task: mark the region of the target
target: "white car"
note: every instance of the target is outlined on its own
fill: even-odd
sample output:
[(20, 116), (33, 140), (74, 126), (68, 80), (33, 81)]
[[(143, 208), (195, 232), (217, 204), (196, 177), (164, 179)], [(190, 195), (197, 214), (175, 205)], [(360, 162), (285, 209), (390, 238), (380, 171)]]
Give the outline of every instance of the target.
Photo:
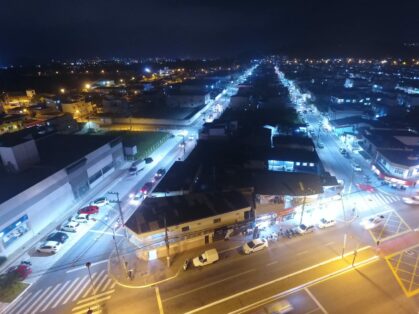
[(268, 241), (265, 239), (255, 239), (251, 241), (250, 241), (243, 245), (242, 249), (245, 254), (248, 254), (259, 251), (263, 249), (268, 247)]
[(72, 223), (73, 222), (82, 223), (87, 223), (89, 220), (89, 215), (87, 214), (78, 214), (71, 218)]
[(96, 199), (89, 204), (92, 205), (100, 207), (104, 206), (109, 204), (109, 200), (105, 197), (101, 197), (101, 198)]
[(63, 231), (71, 232), (75, 233), (76, 232), (80, 225), (78, 222), (70, 221), (62, 226), (61, 229)]
[(360, 172), (362, 171), (362, 169), (360, 165), (356, 163), (354, 163), (353, 162), (352, 167), (355, 171)]
[(135, 205), (135, 206), (139, 205), (142, 199), (143, 199), (143, 195), (141, 193), (137, 193), (139, 194), (134, 195), (131, 197), (129, 202), (131, 205)]
[(407, 197), (403, 197), (402, 199), (404, 203), (411, 205), (419, 205), (419, 195), (415, 195), (417, 196)]
[(295, 228), (296, 229), (294, 230), (300, 234), (304, 234), (309, 233), (314, 231), (314, 227), (313, 225), (309, 225), (301, 224)]
[(58, 252), (62, 245), (62, 243), (55, 241), (46, 241), (37, 248), (37, 252), (43, 253), (54, 254)]
[(318, 228), (325, 228), (333, 226), (336, 224), (336, 221), (332, 219), (328, 220), (330, 219), (321, 218), (318, 224)]
[(373, 229), (383, 224), (384, 224), (385, 219), (384, 215), (379, 214), (379, 215), (374, 216), (369, 218), (364, 219), (361, 223), (361, 225), (365, 228), (363, 229), (369, 230)]

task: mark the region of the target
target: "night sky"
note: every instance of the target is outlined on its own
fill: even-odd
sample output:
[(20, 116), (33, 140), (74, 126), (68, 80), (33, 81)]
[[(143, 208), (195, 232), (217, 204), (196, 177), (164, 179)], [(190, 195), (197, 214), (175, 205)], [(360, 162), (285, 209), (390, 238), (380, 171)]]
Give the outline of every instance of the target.
[(279, 0), (275, 1), (197, 0), (166, 1), (116, 0), (0, 0), (0, 64), (21, 59), (46, 60), (50, 58), (81, 57), (114, 57), (145, 57), (156, 56), (179, 57), (208, 57), (254, 55), (281, 53), (330, 56), (337, 55), (392, 55), (403, 52), (402, 42), (419, 42), (419, 1), (313, 1)]

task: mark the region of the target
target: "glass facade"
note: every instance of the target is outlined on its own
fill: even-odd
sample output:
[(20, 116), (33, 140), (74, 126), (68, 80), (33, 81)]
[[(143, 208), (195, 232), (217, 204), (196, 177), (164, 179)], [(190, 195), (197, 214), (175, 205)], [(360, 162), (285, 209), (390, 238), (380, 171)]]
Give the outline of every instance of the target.
[(0, 232), (0, 238), (4, 247), (7, 247), (11, 245), (14, 241), (18, 239), (22, 236), (29, 231), (29, 227), (27, 223), (28, 221), (28, 217), (29, 216), (25, 215), (19, 219), (5, 228)]

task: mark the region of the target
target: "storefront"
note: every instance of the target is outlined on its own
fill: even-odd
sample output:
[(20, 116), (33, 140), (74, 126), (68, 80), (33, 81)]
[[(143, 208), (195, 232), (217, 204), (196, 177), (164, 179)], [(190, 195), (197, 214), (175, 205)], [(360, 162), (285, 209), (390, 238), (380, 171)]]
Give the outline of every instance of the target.
[(391, 184), (394, 184), (399, 186), (412, 187), (416, 186), (419, 180), (418, 181), (414, 180), (406, 180), (397, 178), (388, 174), (375, 165), (372, 165), (372, 171), (381, 179)]
[(9, 248), (14, 244), (16, 244), (20, 239), (24, 238), (24, 235), (27, 234), (30, 229), (28, 223), (28, 216), (24, 215), (14, 222), (2, 230), (0, 232), (0, 244), (3, 248), (7, 250)]

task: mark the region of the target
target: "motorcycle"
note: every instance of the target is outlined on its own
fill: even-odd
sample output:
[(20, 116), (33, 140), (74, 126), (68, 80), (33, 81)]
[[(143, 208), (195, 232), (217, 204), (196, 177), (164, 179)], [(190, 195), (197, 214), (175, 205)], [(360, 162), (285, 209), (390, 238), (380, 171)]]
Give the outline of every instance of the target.
[(185, 272), (188, 268), (190, 263), (190, 260), (188, 259), (186, 259), (183, 265), (183, 269)]

